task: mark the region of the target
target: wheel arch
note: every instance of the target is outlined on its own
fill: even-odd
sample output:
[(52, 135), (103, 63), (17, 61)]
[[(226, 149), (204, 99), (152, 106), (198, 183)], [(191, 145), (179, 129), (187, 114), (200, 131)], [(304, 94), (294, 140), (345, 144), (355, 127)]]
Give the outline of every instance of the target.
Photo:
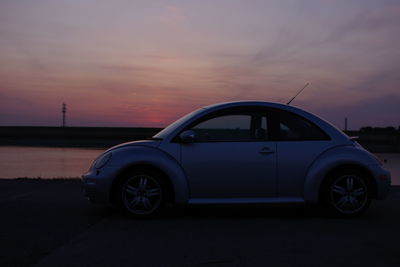
[(110, 190), (110, 199), (111, 203), (115, 203), (116, 201), (116, 192), (118, 187), (123, 180), (126, 176), (127, 174), (135, 172), (142, 171), (146, 172), (147, 171), (156, 172), (159, 176), (159, 177), (165, 181), (168, 187), (167, 189), (170, 194), (169, 195), (168, 202), (174, 203), (176, 202), (175, 197), (176, 193), (173, 185), (168, 175), (157, 166), (151, 164), (145, 163), (136, 163), (138, 164), (134, 164), (126, 166), (126, 167), (119, 171), (112, 183)]
[(311, 203), (317, 203), (320, 199), (322, 189), (325, 185), (325, 183), (330, 176), (335, 172), (347, 169), (353, 169), (365, 174), (372, 189), (372, 198), (376, 198), (378, 189), (377, 181), (375, 180), (373, 172), (370, 170), (369, 165), (375, 163), (367, 151), (352, 147), (338, 147), (324, 153), (316, 160), (310, 168), (305, 179), (304, 186), (304, 201)]
[(370, 171), (369, 169), (362, 165), (353, 163), (350, 163), (346, 164), (342, 164), (335, 167), (328, 171), (322, 181), (320, 185), (318, 198), (318, 202), (320, 200), (324, 189), (330, 177), (336, 173), (342, 172), (348, 170), (353, 170), (358, 172), (362, 174), (367, 179), (367, 183), (371, 190), (371, 196), (372, 198), (376, 198), (377, 192), (377, 185), (375, 179), (374, 181), (373, 175)]
[(184, 204), (188, 202), (189, 195), (189, 191), (186, 177), (182, 169), (175, 159), (159, 149), (146, 147), (134, 147), (125, 149), (116, 155), (118, 164), (118, 170), (116, 171), (109, 190), (109, 199), (112, 204), (115, 200), (115, 192), (118, 185), (127, 173), (142, 170), (150, 170), (158, 173), (162, 179), (164, 179), (168, 186), (168, 189), (171, 190), (171, 197), (169, 200), (174, 203)]

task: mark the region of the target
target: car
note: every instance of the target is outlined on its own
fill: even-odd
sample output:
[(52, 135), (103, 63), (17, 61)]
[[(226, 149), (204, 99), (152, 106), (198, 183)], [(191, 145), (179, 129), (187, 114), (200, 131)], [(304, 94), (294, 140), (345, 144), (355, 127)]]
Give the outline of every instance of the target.
[(144, 218), (159, 215), (171, 204), (185, 205), (206, 204), (242, 204), (293, 203), (320, 204), (325, 210), (341, 216), (350, 217), (362, 214), (367, 210), (372, 199), (385, 199), (391, 183), (390, 173), (384, 169), (380, 161), (351, 138), (328, 122), (311, 113), (290, 105), (258, 101), (238, 101), (211, 105), (196, 110), (179, 119), (165, 128), (148, 140), (136, 141), (121, 144), (108, 149), (95, 160), (87, 173), (82, 176), (82, 183), (85, 194), (92, 203), (107, 203), (119, 207), (134, 217)]

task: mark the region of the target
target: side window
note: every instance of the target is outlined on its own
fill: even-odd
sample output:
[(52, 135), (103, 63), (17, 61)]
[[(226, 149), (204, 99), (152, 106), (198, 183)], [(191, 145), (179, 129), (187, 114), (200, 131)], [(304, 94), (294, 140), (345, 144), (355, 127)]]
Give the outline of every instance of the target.
[(328, 140), (329, 138), (321, 129), (312, 123), (305, 119), (297, 115), (293, 114), (289, 112), (280, 111), (278, 116), (279, 120), (278, 119), (279, 127), (279, 140), (289, 140), (287, 141), (294, 140)]
[(212, 118), (208, 120), (201, 122), (190, 129), (195, 132), (196, 136), (196, 140), (199, 142), (230, 141), (244, 141), (252, 139), (251, 126), (251, 115), (224, 115)]

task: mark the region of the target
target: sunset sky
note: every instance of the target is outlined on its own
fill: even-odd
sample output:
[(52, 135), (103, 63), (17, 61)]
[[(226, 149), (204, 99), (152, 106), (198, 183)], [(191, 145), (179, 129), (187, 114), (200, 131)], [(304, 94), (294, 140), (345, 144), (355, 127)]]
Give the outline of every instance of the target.
[(348, 116), (350, 130), (365, 126), (400, 126), (400, 0), (362, 0), (244, 1), (225, 0), (171, 1), (127, 0), (123, 1), (77, 0), (0, 0), (0, 125), (35, 125), (58, 126), (61, 122), (61, 104), (67, 103), (67, 126), (146, 126), (163, 127), (193, 109), (218, 102), (252, 99), (286, 103), (306, 82), (311, 84), (292, 104), (316, 113), (340, 127), (344, 128), (344, 117)]

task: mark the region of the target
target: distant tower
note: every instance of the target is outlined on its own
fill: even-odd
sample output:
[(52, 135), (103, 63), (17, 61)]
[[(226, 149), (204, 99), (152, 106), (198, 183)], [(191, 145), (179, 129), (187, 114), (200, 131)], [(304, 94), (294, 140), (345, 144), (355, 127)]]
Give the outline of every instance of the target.
[(66, 110), (66, 105), (64, 102), (62, 105), (62, 127), (65, 127), (66, 125), (66, 114), (67, 108)]
[(347, 131), (348, 129), (348, 120), (346, 116), (345, 119), (345, 129), (343, 130)]

